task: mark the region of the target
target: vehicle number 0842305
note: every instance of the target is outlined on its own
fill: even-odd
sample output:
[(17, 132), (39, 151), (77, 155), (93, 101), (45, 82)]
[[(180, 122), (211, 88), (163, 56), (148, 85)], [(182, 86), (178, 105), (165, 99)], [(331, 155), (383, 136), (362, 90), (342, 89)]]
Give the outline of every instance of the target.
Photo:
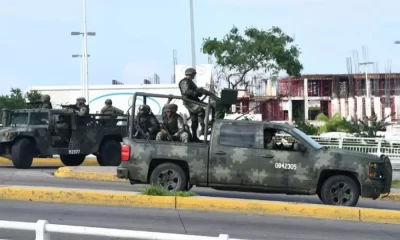
[(80, 152), (80, 150), (78, 149), (76, 150), (69, 150), (69, 154), (79, 154)]
[(282, 169), (296, 170), (297, 168), (297, 164), (283, 163), (275, 163), (275, 168)]

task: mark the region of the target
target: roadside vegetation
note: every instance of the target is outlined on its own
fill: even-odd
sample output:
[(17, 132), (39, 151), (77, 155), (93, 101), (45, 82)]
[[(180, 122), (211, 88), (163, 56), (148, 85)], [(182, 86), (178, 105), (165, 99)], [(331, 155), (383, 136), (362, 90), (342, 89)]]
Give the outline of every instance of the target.
[(158, 186), (150, 185), (152, 186), (147, 186), (142, 189), (141, 189), (140, 193), (143, 195), (160, 196), (170, 196), (187, 197), (196, 196), (196, 194), (192, 192), (188, 191), (178, 191), (170, 192)]
[(393, 180), (392, 183), (392, 188), (400, 188), (400, 180)]

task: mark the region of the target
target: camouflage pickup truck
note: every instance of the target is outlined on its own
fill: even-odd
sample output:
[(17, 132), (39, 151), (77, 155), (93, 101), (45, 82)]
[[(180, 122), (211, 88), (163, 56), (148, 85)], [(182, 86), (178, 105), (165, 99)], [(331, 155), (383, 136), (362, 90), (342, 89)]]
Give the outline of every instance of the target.
[[(130, 179), (131, 184), (140, 183), (159, 185), (171, 191), (182, 190), (188, 190), (191, 186), (208, 187), (221, 190), (308, 195), (317, 194), (324, 204), (350, 206), (355, 206), (360, 196), (367, 198), (377, 199), (381, 194), (390, 192), (392, 179), (392, 167), (389, 158), (383, 155), (379, 157), (364, 153), (328, 148), (322, 146), (298, 129), (287, 124), (255, 121), (217, 120), (214, 124), (209, 143), (189, 143), (143, 140), (124, 138), (121, 153), (121, 164), (117, 169), (117, 177), (125, 179)], [(292, 136), (294, 140), (292, 144), (269, 144), (271, 132), (283, 132)]]

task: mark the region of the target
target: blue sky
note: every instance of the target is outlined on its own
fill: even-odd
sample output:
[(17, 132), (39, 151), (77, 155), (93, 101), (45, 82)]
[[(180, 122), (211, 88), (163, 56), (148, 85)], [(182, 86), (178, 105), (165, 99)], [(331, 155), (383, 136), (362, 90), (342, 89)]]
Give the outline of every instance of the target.
[[(394, 45), (393, 40), (400, 40), (400, 17), (398, 13), (400, 1), (388, 0), (379, 2), (371, 0), (332, 1), (328, 0), (195, 0), (195, 24), (197, 63), (207, 63), (207, 57), (200, 52), (203, 37), (223, 37), (234, 24), (242, 30), (249, 26), (267, 29), (274, 25), (281, 27), (287, 34), (295, 36), (296, 42), (302, 50), (301, 60), (304, 65), (304, 73), (347, 73), (346, 57), (351, 57), (353, 49), (358, 49), (361, 61), (362, 57), (361, 47), (365, 44), (368, 48), (370, 61), (379, 61), (379, 70), (385, 72), (385, 60), (392, 59), (392, 71), (400, 72), (400, 45)], [(142, 83), (143, 79), (156, 73), (161, 77), (161, 83), (169, 83), (172, 72), (172, 51), (177, 48), (179, 64), (190, 64), (189, 0), (87, 0), (88, 31), (95, 31), (97, 36), (88, 38), (89, 64), (89, 84), (109, 84), (113, 78), (122, 81), (126, 84)], [(82, 0), (0, 0), (0, 69), (1, 93), (7, 93), (11, 87), (25, 88), (34, 85), (80, 85), (80, 60), (70, 55), (81, 53), (81, 36), (70, 36), (70, 31), (83, 31)]]

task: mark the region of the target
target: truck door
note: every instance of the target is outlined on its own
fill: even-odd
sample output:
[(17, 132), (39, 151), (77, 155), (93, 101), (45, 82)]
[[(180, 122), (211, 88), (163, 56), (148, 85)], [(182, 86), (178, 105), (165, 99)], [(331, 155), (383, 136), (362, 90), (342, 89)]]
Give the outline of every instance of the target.
[(258, 182), (258, 163), (257, 159), (254, 159), (252, 153), (256, 145), (256, 139), (257, 125), (243, 122), (239, 123), (235, 122), (233, 123), (223, 123), (220, 125), (216, 125), (214, 131), (214, 136), (211, 142), (210, 151), (209, 178), (210, 185), (254, 185)]
[[(264, 128), (264, 141), (269, 143), (265, 145), (263, 150), (256, 153), (259, 158), (259, 174), (260, 182), (266, 187), (276, 188), (295, 189), (306, 187), (311, 184), (309, 177), (313, 173), (309, 172), (313, 170), (308, 163), (308, 156), (299, 151), (294, 151), (294, 143), (300, 141), (287, 132), (278, 129)], [(271, 131), (273, 134), (272, 141), (269, 142)]]

